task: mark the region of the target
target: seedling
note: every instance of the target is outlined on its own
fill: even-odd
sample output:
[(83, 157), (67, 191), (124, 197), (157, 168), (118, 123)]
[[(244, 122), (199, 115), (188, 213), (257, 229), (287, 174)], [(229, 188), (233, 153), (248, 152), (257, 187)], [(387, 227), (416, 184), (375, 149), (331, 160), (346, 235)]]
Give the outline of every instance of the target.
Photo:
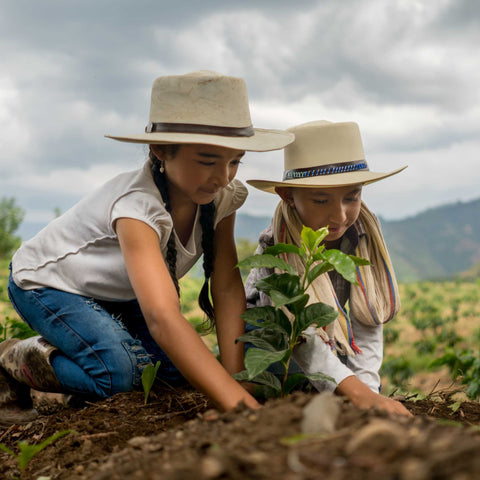
[(455, 380), (460, 376), (460, 382), (467, 386), (466, 394), (470, 399), (475, 400), (480, 398), (480, 357), (478, 353), (463, 349), (464, 350), (449, 348), (447, 348), (444, 355), (434, 360), (430, 365), (431, 367), (446, 366), (450, 369), (451, 374)]
[[(233, 376), (240, 381), (250, 381), (264, 386), (264, 392), (269, 396), (285, 396), (298, 384), (306, 380), (334, 380), (320, 372), (307, 375), (301, 373), (288, 376), (288, 369), (295, 346), (300, 343), (304, 331), (311, 325), (324, 327), (334, 321), (338, 314), (335, 309), (321, 302), (308, 305), (309, 296), (306, 292), (311, 283), (319, 276), (333, 270), (338, 272), (348, 281), (357, 285), (356, 266), (370, 264), (367, 260), (346, 254), (336, 249), (326, 249), (322, 242), (328, 234), (328, 228), (322, 228), (316, 231), (304, 226), (301, 233), (301, 246), (280, 243), (266, 249), (263, 254), (250, 256), (237, 265), (242, 268), (274, 268), (285, 273), (275, 273), (256, 282), (255, 287), (270, 297), (272, 305), (248, 309), (242, 316), (246, 323), (257, 328), (241, 336), (236, 340), (252, 344), (245, 356), (245, 370)], [(301, 279), (292, 266), (279, 256), (287, 253), (297, 255), (301, 257), (305, 266), (305, 273)], [(266, 370), (278, 361), (283, 368), (283, 377), (282, 381)], [(291, 321), (283, 309), (290, 312)]]
[(147, 405), (149, 395), (155, 379), (158, 370), (160, 365), (160, 361), (157, 361), (155, 365), (150, 364), (143, 370), (142, 375), (142, 383), (145, 395), (144, 404)]
[(25, 441), (19, 441), (18, 443), (19, 453), (17, 454), (3, 444), (0, 444), (0, 449), (11, 455), (17, 459), (18, 465), (22, 473), (28, 464), (32, 459), (35, 456), (42, 450), (54, 442), (61, 437), (70, 433), (77, 433), (72, 430), (64, 430), (56, 433), (46, 439), (42, 442), (38, 444), (29, 444)]

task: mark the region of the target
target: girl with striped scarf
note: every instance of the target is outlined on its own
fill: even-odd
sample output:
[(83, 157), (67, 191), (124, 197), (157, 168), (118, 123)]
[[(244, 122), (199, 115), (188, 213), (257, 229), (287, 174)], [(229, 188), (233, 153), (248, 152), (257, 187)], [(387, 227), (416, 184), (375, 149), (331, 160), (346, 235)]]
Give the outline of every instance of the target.
[[(302, 225), (317, 230), (328, 225), (329, 233), (324, 242), (325, 248), (333, 248), (368, 259), (371, 265), (357, 267), (358, 285), (351, 284), (335, 271), (320, 275), (307, 290), (311, 303), (323, 302), (338, 310), (338, 318), (325, 328), (309, 327), (304, 333), (304, 341), (294, 349), (293, 370), (300, 369), (308, 374), (323, 372), (336, 381), (313, 381), (314, 386), (319, 390), (331, 390), (350, 399), (359, 408), (379, 408), (395, 414), (410, 415), (401, 403), (381, 395), (379, 371), (383, 353), (383, 334), (382, 325), (392, 319), (401, 307), (396, 279), (378, 220), (361, 200), (362, 186), (401, 172), (404, 167), (389, 173), (370, 172), (366, 163), (358, 125), (352, 122), (338, 123), (315, 121), (289, 129), (295, 136), (295, 141), (285, 149), (285, 168), (283, 181), (249, 180), (249, 184), (264, 191), (277, 194), (281, 197), (270, 226), (260, 235), (257, 253), (262, 253), (266, 247), (280, 242), (300, 245)], [(253, 269), (246, 281), (246, 290), (249, 307), (269, 304), (269, 298), (255, 288), (255, 281), (274, 272), (268, 269)], [(305, 269), (299, 256), (287, 254), (284, 259), (302, 276)]]

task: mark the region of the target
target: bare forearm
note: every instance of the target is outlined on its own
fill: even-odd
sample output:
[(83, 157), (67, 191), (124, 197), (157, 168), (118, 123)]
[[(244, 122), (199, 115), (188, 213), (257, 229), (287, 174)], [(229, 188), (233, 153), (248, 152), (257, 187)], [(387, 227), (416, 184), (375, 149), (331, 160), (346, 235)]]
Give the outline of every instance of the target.
[(158, 243), (158, 235), (151, 227), (140, 221), (122, 217), (116, 222), (117, 233), (130, 280), (150, 331), (154, 339), (189, 382), (207, 395), (221, 408), (229, 410), (242, 401), (254, 409), (259, 406), (255, 399), (242, 388), (221, 365), (204, 344), (188, 321), (181, 315), (178, 296)]
[(232, 264), (229, 268), (219, 269), (213, 274), (211, 286), (212, 296), (215, 308), (216, 326), (217, 337), (220, 353), (221, 361), (223, 365), (230, 374), (236, 373), (244, 369), (244, 346), (243, 342), (235, 343), (236, 339), (244, 333), (245, 325), (241, 317), (246, 308), (246, 301), (244, 287), (238, 270)]
[(244, 323), (240, 316), (243, 312), (245, 308), (245, 304), (240, 301), (235, 302), (234, 298), (230, 297), (230, 303), (226, 297), (224, 302), (216, 302), (217, 336), (222, 364), (231, 375), (244, 369), (244, 342), (235, 343), (236, 339), (244, 333)]

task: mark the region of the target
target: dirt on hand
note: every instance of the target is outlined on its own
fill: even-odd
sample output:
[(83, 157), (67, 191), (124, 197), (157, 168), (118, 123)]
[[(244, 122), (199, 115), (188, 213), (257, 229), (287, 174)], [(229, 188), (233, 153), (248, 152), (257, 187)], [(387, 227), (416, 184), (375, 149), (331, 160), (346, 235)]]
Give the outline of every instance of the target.
[(36, 400), (40, 416), (30, 424), (0, 429), (0, 443), (17, 453), (19, 440), (36, 445), (58, 431), (73, 430), (38, 453), (21, 473), (16, 458), (0, 450), (0, 479), (103, 480), (258, 479), (304, 480), (321, 478), (328, 480), (358, 479), (434, 480), (448, 479), (461, 480), (477, 479), (480, 474), (480, 404), (472, 401), (453, 406), (450, 393), (437, 394), (423, 400), (403, 399), (404, 405), (414, 414), (414, 418), (391, 418), (379, 411), (360, 411), (345, 401), (341, 401), (334, 430), (330, 433), (302, 433), (302, 422), (305, 406), (314, 399), (315, 393), (297, 392), (285, 398), (269, 400), (261, 410), (253, 411), (239, 407), (235, 412), (223, 413), (216, 411), (204, 396), (192, 390), (174, 390), (155, 386), (145, 406), (143, 392), (120, 394), (106, 400), (68, 407), (44, 397)]

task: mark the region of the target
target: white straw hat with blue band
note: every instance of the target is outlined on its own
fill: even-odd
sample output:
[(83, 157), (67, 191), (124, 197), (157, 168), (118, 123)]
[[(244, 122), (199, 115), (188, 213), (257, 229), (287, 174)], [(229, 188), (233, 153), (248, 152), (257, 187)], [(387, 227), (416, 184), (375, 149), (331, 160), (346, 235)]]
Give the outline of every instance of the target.
[(360, 184), (364, 185), (375, 182), (396, 174), (403, 170), (406, 166), (387, 173), (370, 171), (365, 156), (359, 128), (355, 122), (331, 122), (323, 120), (305, 123), (288, 129), (295, 137), (295, 141), (286, 147), (284, 151), (284, 172), (282, 181), (262, 180), (247, 180), (247, 183), (261, 190), (271, 193), (275, 193), (275, 187), (279, 186), (290, 187), (336, 187)]

